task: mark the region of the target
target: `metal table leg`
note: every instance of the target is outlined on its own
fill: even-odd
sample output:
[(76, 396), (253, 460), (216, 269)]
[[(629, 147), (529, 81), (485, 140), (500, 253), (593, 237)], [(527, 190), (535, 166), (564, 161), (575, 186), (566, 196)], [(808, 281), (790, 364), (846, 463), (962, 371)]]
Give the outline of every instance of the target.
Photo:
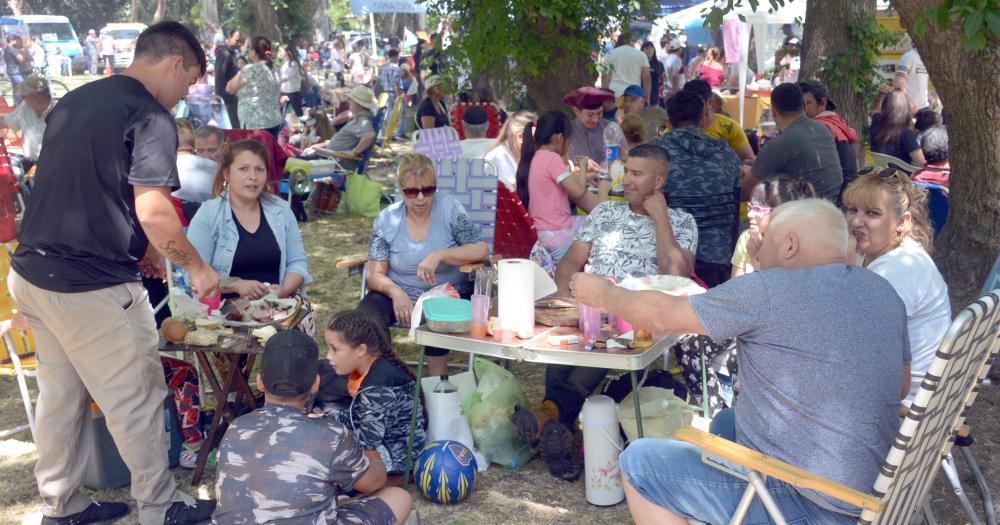
[(641, 403), (641, 398), (637, 380), (636, 372), (634, 369), (629, 371), (634, 400), (634, 406), (637, 423), (638, 434), (639, 438), (643, 438), (644, 436), (643, 426), (640, 407)]
[(407, 441), (407, 453), (406, 466), (404, 470), (404, 488), (408, 488), (412, 468), (414, 463), (413, 450), (418, 410), (420, 410), (421, 400), (421, 380), (423, 371), (425, 352), (425, 347), (421, 345), (418, 362), (415, 386), (415, 391), (411, 414), (411, 418)]

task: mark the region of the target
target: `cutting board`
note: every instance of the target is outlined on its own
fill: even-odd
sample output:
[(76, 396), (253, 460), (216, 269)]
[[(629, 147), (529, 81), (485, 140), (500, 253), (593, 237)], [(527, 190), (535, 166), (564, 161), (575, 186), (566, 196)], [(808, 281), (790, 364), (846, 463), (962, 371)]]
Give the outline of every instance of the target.
[(579, 317), (577, 308), (574, 307), (570, 308), (535, 308), (535, 321), (540, 324), (547, 326), (569, 326), (576, 327), (579, 323)]

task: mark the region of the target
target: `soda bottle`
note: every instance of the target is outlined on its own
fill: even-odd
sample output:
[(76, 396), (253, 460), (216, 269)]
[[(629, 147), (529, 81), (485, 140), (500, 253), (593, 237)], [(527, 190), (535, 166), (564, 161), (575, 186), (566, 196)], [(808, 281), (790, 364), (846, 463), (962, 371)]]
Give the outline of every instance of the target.
[(449, 381), (449, 376), (446, 374), (440, 376), (439, 382), (433, 390), (433, 393), (452, 393), (457, 392), (457, 388)]

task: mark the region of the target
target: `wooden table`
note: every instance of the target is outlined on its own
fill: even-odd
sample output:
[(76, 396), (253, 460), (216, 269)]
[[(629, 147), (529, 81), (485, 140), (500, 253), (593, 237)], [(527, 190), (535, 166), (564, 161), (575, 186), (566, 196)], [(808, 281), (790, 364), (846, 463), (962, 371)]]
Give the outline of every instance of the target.
[[(199, 451), (194, 471), (192, 475), (191, 484), (196, 486), (200, 483), (209, 454), (220, 442), (225, 430), (222, 425), (223, 417), (227, 419), (227, 427), (237, 416), (244, 399), (252, 409), (258, 408), (256, 400), (248, 381), (257, 356), (263, 352), (263, 347), (246, 331), (239, 331), (235, 334), (221, 339), (219, 344), (211, 346), (198, 346), (169, 343), (161, 338), (159, 351), (168, 352), (181, 352), (195, 355), (211, 387), (216, 399), (216, 408), (205, 439)], [(225, 372), (209, 358), (210, 353), (217, 357), (226, 368)], [(231, 408), (227, 406), (230, 393), (236, 394)], [(245, 355), (247, 360), (240, 365)]]

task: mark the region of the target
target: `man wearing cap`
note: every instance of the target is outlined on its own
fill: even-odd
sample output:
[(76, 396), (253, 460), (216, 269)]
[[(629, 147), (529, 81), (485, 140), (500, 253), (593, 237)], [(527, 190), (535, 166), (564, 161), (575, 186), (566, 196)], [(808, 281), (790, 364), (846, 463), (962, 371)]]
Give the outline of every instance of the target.
[(361, 85), (355, 85), (348, 94), (350, 120), (330, 140), (314, 144), (302, 152), (307, 155), (317, 154), (321, 149), (347, 155), (334, 155), (343, 159), (341, 163), (346, 170), (356, 168), (359, 158), (375, 139), (375, 131), (373, 125), (373, 112), (376, 107), (376, 101), (373, 93), (368, 87)]
[(492, 146), (495, 142), (495, 139), (486, 138), (485, 136), (489, 126), (487, 111), (482, 106), (471, 106), (462, 114), (462, 121), (465, 139), (460, 141), (463, 158), (484, 158), (486, 153)]
[(616, 114), (616, 120), (619, 124), (625, 117), (630, 115), (641, 116), (642, 112), (647, 106), (647, 100), (644, 94), (642, 87), (638, 85), (632, 85), (627, 87), (623, 93), (623, 103), (622, 107)]
[[(212, 517), (216, 525), (275, 523), (279, 521), (363, 525), (399, 525), (410, 515), (413, 505), (410, 495), (399, 487), (385, 487), (386, 475), (385, 466), (377, 452), (361, 450), (347, 429), (333, 418), (310, 419), (305, 413), (305, 403), (318, 389), (320, 381), (318, 373), (318, 348), (314, 340), (301, 331), (290, 330), (277, 333), (266, 342), (256, 382), (265, 397), (265, 406), (235, 420), (226, 433), (219, 448), (219, 471), (216, 486), (218, 506)], [(338, 496), (353, 492), (364, 495), (346, 502), (338, 502)]]
[[(38, 160), (42, 145), (42, 140), (45, 129), (45, 117), (54, 105), (50, 92), (48, 82), (40, 75), (36, 74), (28, 77), (17, 87), (16, 94), (21, 97), (22, 101), (13, 112), (0, 119), (0, 129), (9, 129), (22, 134), (24, 156), (33, 164)], [(24, 166), (26, 173), (31, 166)]]
[(622, 96), (626, 88), (631, 85), (640, 85), (646, 95), (645, 99), (648, 106), (652, 83), (648, 57), (643, 52), (632, 45), (635, 39), (629, 34), (622, 34), (618, 39), (616, 47), (604, 57), (604, 66), (609, 70), (602, 74), (602, 86), (613, 90), (616, 96)]
[(857, 176), (857, 157), (853, 146), (857, 143), (857, 135), (855, 130), (847, 125), (843, 118), (834, 112), (837, 106), (829, 99), (826, 87), (817, 80), (799, 82), (799, 86), (803, 93), (804, 109), (806, 116), (826, 126), (834, 138), (843, 176), (843, 188), (847, 187)]
[[(602, 118), (603, 114), (603, 103), (614, 99), (614, 94), (589, 86), (584, 86), (564, 96), (563, 102), (572, 107), (576, 118), (571, 122), (572, 130), (569, 151), (569, 157), (574, 160), (579, 156), (583, 155), (598, 163), (604, 159), (604, 143), (603, 132), (610, 122)], [(618, 144), (620, 152), (627, 151), (627, 143), (623, 134), (619, 134), (619, 140)]]
[(685, 46), (680, 37), (670, 40), (668, 45), (663, 45), (667, 52), (661, 61), (663, 65), (666, 79), (664, 83), (664, 95), (663, 99), (665, 105), (665, 100), (683, 88), (686, 78), (684, 72), (684, 68), (681, 56)]

